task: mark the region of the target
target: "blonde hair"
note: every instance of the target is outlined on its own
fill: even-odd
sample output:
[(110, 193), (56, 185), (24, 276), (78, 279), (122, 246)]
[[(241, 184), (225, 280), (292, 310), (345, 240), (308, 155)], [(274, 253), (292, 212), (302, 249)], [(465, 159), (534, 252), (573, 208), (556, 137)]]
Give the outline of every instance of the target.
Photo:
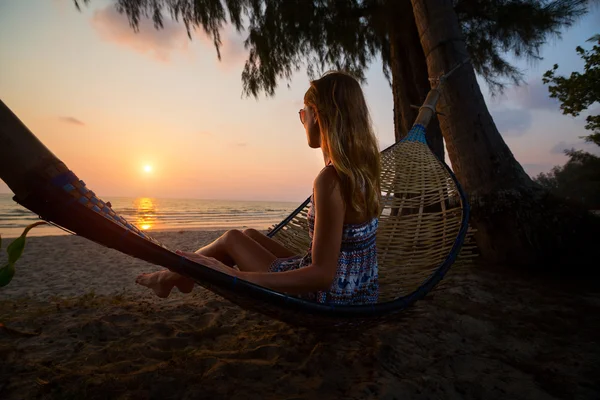
[[(353, 76), (344, 72), (333, 71), (312, 82), (304, 97), (305, 104), (316, 108), (321, 134), (321, 147), (328, 156), (339, 174), (342, 193), (347, 205), (359, 212), (364, 212), (371, 218), (379, 215), (380, 209), (380, 175), (381, 171), (380, 156), (376, 138), (374, 134), (368, 109), (360, 84)], [(362, 190), (364, 184), (364, 195)]]

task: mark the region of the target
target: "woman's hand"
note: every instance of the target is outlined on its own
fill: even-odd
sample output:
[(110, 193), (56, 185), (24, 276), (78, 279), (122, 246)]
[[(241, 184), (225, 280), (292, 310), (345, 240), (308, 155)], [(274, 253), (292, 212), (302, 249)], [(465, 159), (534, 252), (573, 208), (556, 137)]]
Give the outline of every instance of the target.
[(236, 276), (239, 271), (226, 265), (215, 258), (205, 256), (201, 254), (190, 252), (186, 252), (178, 250), (177, 249), (176, 253), (190, 260), (211, 268), (218, 271), (232, 276)]

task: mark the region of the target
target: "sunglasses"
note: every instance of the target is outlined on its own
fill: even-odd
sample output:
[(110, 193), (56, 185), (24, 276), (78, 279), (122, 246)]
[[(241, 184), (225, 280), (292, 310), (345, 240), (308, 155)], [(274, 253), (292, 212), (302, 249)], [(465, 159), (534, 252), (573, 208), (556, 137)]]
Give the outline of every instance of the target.
[[(307, 107), (303, 108), (298, 111), (300, 120), (303, 125), (305, 124), (306, 116), (306, 112), (307, 112), (306, 108)], [(314, 108), (313, 111), (314, 112), (315, 112)], [(309, 107), (311, 107), (310, 105)]]
[(305, 115), (306, 111), (303, 107), (302, 109), (300, 109), (298, 113), (299, 113), (299, 117), (302, 124), (304, 125), (305, 121)]

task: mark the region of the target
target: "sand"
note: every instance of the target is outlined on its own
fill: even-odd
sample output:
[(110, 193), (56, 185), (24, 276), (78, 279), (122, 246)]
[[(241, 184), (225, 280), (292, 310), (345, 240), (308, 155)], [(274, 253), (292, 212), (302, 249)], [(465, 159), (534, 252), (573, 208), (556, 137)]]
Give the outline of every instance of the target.
[[(600, 399), (600, 292), (591, 285), (517, 273), (508, 269), (477, 265), (452, 271), (443, 288), (432, 293), (407, 317), (393, 324), (381, 325), (361, 335), (324, 335), (286, 325), (240, 308), (199, 287), (190, 296), (175, 292), (167, 299), (157, 299), (147, 290), (133, 283), (138, 273), (153, 271), (159, 268), (75, 236), (31, 237), (11, 285), (0, 289), (0, 386), (0, 399), (13, 399), (351, 399)], [(218, 231), (162, 232), (154, 236), (172, 247), (192, 251), (219, 235)]]

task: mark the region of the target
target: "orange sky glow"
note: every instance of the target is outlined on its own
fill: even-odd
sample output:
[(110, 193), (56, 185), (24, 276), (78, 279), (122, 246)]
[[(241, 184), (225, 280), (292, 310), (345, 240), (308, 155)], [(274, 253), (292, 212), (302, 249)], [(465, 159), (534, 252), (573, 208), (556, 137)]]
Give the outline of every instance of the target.
[[(101, 197), (111, 196), (300, 201), (310, 195), (313, 178), (324, 165), (320, 150), (309, 149), (297, 112), (309, 83), (305, 70), (299, 71), (290, 83), (281, 82), (274, 98), (247, 98), (242, 96), (241, 73), (247, 52), (243, 47), (243, 37), (228, 29), (223, 34), (223, 60), (219, 62), (211, 42), (199, 32), (190, 42), (183, 26), (167, 21), (164, 31), (155, 31), (150, 23), (144, 22), (139, 33), (131, 31), (126, 19), (115, 11), (110, 1), (94, 0), (79, 13), (70, 0), (3, 2), (0, 14), (0, 56), (3, 61), (0, 76), (0, 97), (40, 139)], [(482, 88), (503, 135), (517, 158), (531, 175), (566, 161), (559, 147), (586, 147), (578, 137), (583, 135), (584, 115), (577, 120), (561, 115), (555, 103), (537, 99), (542, 73), (555, 62), (563, 62), (567, 68), (579, 67), (574, 48), (594, 33), (599, 12), (595, 12), (558, 40), (548, 44), (543, 62), (536, 66), (527, 66), (528, 88), (509, 88), (504, 96), (492, 98), (482, 83)], [(367, 73), (367, 83), (364, 87), (381, 149), (393, 142), (393, 107), (391, 90), (377, 61)], [(9, 193), (7, 186), (0, 181), (0, 193)]]

